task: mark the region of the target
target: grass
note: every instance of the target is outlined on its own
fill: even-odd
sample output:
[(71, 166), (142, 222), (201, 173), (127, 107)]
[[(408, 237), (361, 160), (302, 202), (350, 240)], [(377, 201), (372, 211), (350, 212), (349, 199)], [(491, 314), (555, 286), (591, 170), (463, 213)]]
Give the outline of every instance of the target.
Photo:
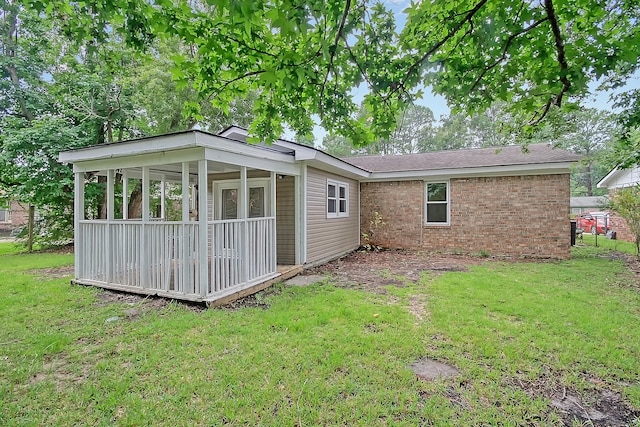
[[(597, 239), (598, 247), (605, 250), (622, 252), (634, 255), (637, 255), (637, 251), (634, 243), (618, 240), (607, 239), (605, 236), (599, 235)], [(586, 245), (595, 247), (596, 241), (596, 236), (589, 234), (585, 233), (583, 236), (583, 243)], [(580, 240), (578, 240), (577, 244), (581, 244)]]
[[(126, 303), (99, 304), (97, 289), (69, 285), (67, 278), (47, 280), (32, 269), (71, 265), (73, 256), (52, 254), (10, 254), (5, 243), (0, 248), (0, 303), (0, 426), (74, 425), (208, 425), (395, 425), (558, 425), (559, 417), (550, 411), (546, 397), (525, 392), (519, 384), (552, 383), (582, 392), (602, 386), (618, 391), (636, 408), (640, 408), (640, 294), (621, 262), (593, 256), (594, 248), (576, 248), (572, 261), (552, 263), (488, 263), (469, 272), (450, 272), (438, 277), (425, 274), (422, 281), (403, 288), (390, 288), (388, 296), (337, 288), (326, 282), (308, 287), (281, 287), (263, 298), (270, 308), (194, 311), (176, 302), (161, 309), (141, 310), (141, 316), (126, 318)], [(407, 365), (424, 356), (455, 365), (462, 372), (457, 378), (430, 382), (418, 381)], [(418, 301), (426, 307), (422, 322), (408, 311), (409, 301)], [(119, 321), (106, 322), (116, 315)]]

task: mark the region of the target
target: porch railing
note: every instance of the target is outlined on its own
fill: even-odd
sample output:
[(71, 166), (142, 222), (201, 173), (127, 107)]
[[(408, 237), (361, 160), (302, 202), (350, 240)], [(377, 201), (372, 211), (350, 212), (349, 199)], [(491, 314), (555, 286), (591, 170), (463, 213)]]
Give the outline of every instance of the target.
[(275, 217), (240, 220), (210, 221), (208, 225), (208, 253), (203, 255), (207, 258), (209, 277), (200, 277), (199, 224), (194, 222), (144, 222), (132, 220), (82, 220), (77, 235), (77, 249), (79, 253), (79, 279), (121, 289), (149, 293), (154, 291), (163, 295), (193, 299), (210, 299), (223, 296), (250, 286), (258, 280), (276, 274)]

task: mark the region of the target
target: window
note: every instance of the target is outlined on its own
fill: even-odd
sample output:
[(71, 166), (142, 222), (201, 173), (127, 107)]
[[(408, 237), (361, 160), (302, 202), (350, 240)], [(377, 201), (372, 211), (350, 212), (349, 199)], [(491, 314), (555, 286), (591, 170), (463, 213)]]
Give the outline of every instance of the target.
[[(240, 181), (233, 181), (221, 182), (215, 183), (217, 189), (216, 192), (216, 218), (224, 220), (234, 219), (238, 219), (238, 200)], [(249, 197), (247, 209), (249, 218), (265, 217), (270, 208), (269, 199), (265, 196), (269, 194), (270, 186), (270, 179), (247, 179), (249, 193)]]
[(327, 218), (349, 217), (348, 196), (348, 184), (342, 182), (327, 180)]
[(7, 223), (11, 222), (11, 211), (8, 209), (0, 208), (0, 223)]
[(449, 193), (449, 186), (448, 182), (435, 182), (431, 183), (426, 183), (426, 191), (425, 222), (426, 225), (449, 225), (450, 218)]

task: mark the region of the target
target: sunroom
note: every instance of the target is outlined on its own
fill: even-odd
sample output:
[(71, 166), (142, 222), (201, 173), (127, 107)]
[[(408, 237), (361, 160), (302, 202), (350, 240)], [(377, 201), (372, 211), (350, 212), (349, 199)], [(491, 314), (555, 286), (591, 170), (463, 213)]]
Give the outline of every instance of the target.
[[(131, 292), (199, 302), (218, 303), (254, 292), (301, 270), (301, 222), (302, 197), (301, 166), (296, 164), (294, 151), (278, 146), (252, 145), (198, 130), (85, 148), (61, 153), (60, 161), (73, 164), (75, 179), (75, 283)], [(104, 192), (99, 215), (89, 207), (91, 179), (100, 181)]]

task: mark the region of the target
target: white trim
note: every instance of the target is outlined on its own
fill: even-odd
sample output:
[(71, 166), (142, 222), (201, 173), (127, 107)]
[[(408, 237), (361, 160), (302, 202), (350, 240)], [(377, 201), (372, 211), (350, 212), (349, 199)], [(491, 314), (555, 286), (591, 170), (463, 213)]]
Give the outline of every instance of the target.
[(391, 181), (412, 180), (422, 180), (426, 179), (430, 180), (494, 176), (512, 176), (535, 175), (562, 174), (570, 172), (571, 161), (563, 163), (537, 164), (465, 168), (459, 168), (413, 171), (379, 172), (371, 173), (368, 178), (362, 179), (361, 182)]
[[(325, 190), (326, 188), (325, 198), (326, 202), (325, 209), (327, 219), (340, 218), (345, 218), (349, 217), (349, 183), (327, 178)], [(329, 212), (329, 199), (335, 200), (335, 206), (336, 212)], [(331, 198), (329, 196), (329, 186), (335, 186), (335, 197)], [(345, 201), (345, 211), (341, 213), (340, 206), (340, 202)], [(345, 197), (340, 197), (340, 190), (345, 189)]]
[[(424, 225), (429, 227), (438, 226), (450, 226), (451, 220), (451, 210), (450, 187), (450, 180), (436, 180), (434, 181), (424, 181), (424, 204), (423, 208), (424, 212)], [(429, 204), (433, 204), (446, 205), (446, 212), (447, 222), (428, 222), (427, 207)], [(446, 202), (438, 201), (428, 201), (428, 188), (429, 184), (446, 184)]]
[[(230, 179), (228, 180), (213, 181), (214, 187), (214, 200), (215, 220), (221, 220), (222, 216), (222, 191), (226, 189), (238, 189), (238, 219), (240, 219), (241, 199), (242, 196), (240, 190), (242, 187), (243, 179)], [(264, 217), (270, 217), (269, 212), (276, 207), (271, 207), (271, 198), (270, 194), (272, 182), (271, 178), (246, 178), (247, 187), (247, 195), (251, 188), (264, 188)], [(248, 209), (247, 211), (247, 219), (248, 217)]]
[(297, 264), (304, 264), (307, 260), (307, 246), (308, 214), (307, 186), (308, 180), (308, 168), (306, 164), (301, 164), (300, 187), (300, 194), (298, 194), (301, 212), (300, 222), (301, 221), (300, 229), (299, 244), (300, 258), (297, 262)]

